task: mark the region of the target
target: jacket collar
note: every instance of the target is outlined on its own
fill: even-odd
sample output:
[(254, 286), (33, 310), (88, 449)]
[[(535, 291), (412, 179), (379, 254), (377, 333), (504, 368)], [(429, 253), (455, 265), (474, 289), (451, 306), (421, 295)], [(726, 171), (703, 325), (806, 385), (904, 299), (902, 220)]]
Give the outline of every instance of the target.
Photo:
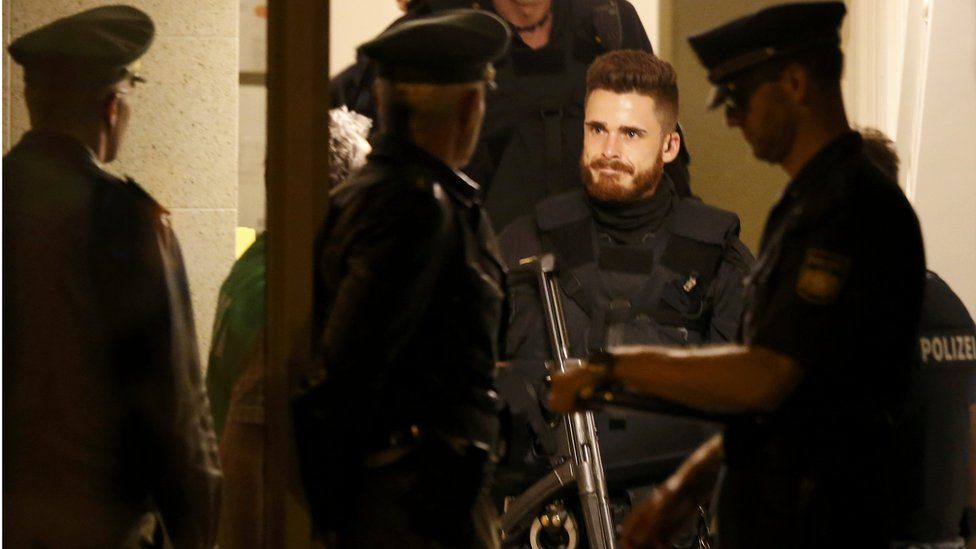
[(863, 143), (861, 135), (854, 131), (848, 131), (826, 145), (804, 165), (785, 190), (784, 196), (793, 199), (797, 199), (816, 187), (823, 179), (823, 174), (845, 158), (861, 150)]
[(467, 207), (481, 206), (483, 195), (481, 186), (461, 172), (450, 167), (423, 149), (401, 137), (390, 133), (382, 133), (374, 139), (370, 159), (396, 163), (407, 163), (418, 164), (429, 170), (452, 198)]

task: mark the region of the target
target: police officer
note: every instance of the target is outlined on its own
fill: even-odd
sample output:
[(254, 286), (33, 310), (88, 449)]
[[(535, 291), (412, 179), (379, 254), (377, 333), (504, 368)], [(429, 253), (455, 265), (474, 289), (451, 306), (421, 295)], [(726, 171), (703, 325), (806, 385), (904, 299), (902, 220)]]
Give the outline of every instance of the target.
[(891, 470), (891, 482), (897, 489), (892, 521), (894, 549), (966, 549), (964, 537), (972, 539), (974, 525), (972, 467), (974, 457), (968, 446), (975, 430), (969, 415), (976, 404), (976, 325), (959, 298), (937, 274), (928, 271), (921, 316), (917, 362), (911, 373), (908, 402), (897, 428), (895, 463)]
[[(919, 332), (918, 360), (911, 374), (907, 405), (897, 424), (895, 464), (891, 469), (891, 483), (898, 488), (891, 520), (893, 527), (893, 549), (966, 549), (964, 537), (972, 539), (975, 515), (973, 509), (976, 486), (972, 475), (976, 458), (969, 448), (970, 440), (976, 440), (976, 426), (970, 420), (970, 410), (976, 410), (976, 326), (961, 300), (939, 276), (929, 270), (926, 277)], [(891, 179), (898, 179), (899, 158), (890, 139), (877, 129), (861, 129), (866, 155)]]
[(893, 464), (894, 422), (903, 405), (913, 362), (924, 279), (924, 256), (917, 218), (895, 182), (882, 174), (863, 153), (861, 136), (849, 130), (840, 89), (841, 58), (838, 29), (846, 9), (841, 2), (775, 5), (689, 39), (717, 88), (712, 106), (725, 105), (727, 122), (741, 128), (756, 157), (781, 166), (793, 178), (767, 221), (756, 265), (748, 280), (743, 327), (744, 345), (680, 352), (654, 347), (624, 350), (597, 358), (590, 367), (553, 381), (553, 407), (569, 410), (578, 395), (607, 380), (694, 408), (738, 414), (721, 436), (708, 441), (628, 519), (623, 537), (631, 547), (654, 546), (667, 540), (675, 525), (704, 498), (724, 462), (725, 472), (718, 499), (718, 533), (722, 547), (885, 547), (890, 541), (891, 490), (884, 471)]
[(174, 546), (211, 547), (215, 541), (220, 474), (210, 416), (203, 388), (186, 276), (180, 250), (165, 210), (132, 180), (120, 179), (99, 167), (115, 158), (124, 139), (140, 77), (133, 64), (149, 49), (155, 27), (147, 14), (126, 5), (92, 9), (53, 22), (16, 39), (8, 48), (12, 58), (24, 67), (31, 128), (3, 159), (4, 521), (4, 543), (14, 547), (100, 547), (135, 546), (146, 511), (157, 511)]
[[(508, 24), (513, 34), (512, 48), (495, 64), (497, 88), (487, 96), (487, 109), (478, 147), (465, 172), (486, 187), (485, 205), (495, 228), (500, 230), (520, 216), (531, 214), (534, 205), (546, 197), (582, 187), (577, 164), (582, 148), (582, 127), (586, 69), (599, 54), (618, 49), (636, 49), (651, 52), (651, 44), (632, 4), (626, 0), (419, 0), (410, 4), (409, 12), (395, 24), (452, 7), (473, 7), (497, 14)], [(351, 108), (368, 114), (369, 92), (375, 70), (367, 64), (358, 63), (334, 79), (332, 86), (333, 96)], [(680, 196), (690, 196), (687, 149), (682, 143), (679, 159), (665, 166)]]
[[(743, 279), (752, 263), (752, 256), (738, 238), (739, 221), (736, 215), (678, 195), (663, 167), (677, 158), (680, 138), (676, 130), (678, 90), (672, 65), (640, 50), (619, 50), (599, 56), (588, 71), (581, 174), (586, 189), (549, 197), (536, 205), (536, 214), (519, 219), (501, 232), (501, 245), (510, 269), (516, 269), (525, 258), (554, 252), (564, 294), (563, 308), (572, 356), (584, 357), (609, 345), (650, 344), (685, 346), (729, 341), (736, 337), (741, 316)], [(615, 421), (600, 413), (597, 418), (603, 462), (611, 487), (633, 488), (664, 478), (713, 431), (702, 424), (662, 417), (638, 417)], [(538, 361), (552, 358), (536, 286), (513, 283), (511, 290), (511, 321), (508, 332), (508, 357), (516, 362), (508, 369), (533, 381), (538, 393), (545, 374)], [(520, 489), (537, 478), (530, 475), (506, 490)], [(512, 463), (522, 462), (526, 456), (511, 455)]]
[[(495, 16), (475, 10), (457, 10), (395, 26), (359, 48), (379, 64), (377, 84), (381, 132), (363, 169), (332, 192), (332, 205), (316, 241), (317, 268), (313, 320), (324, 381), (310, 380), (311, 387), (298, 401), (297, 439), (302, 457), (306, 491), (319, 528), (336, 534), (339, 547), (491, 547), (498, 543), (491, 507), (483, 491), (499, 428), (497, 399), (493, 386), (505, 302), (504, 269), (490, 225), (481, 209), (481, 187), (458, 171), (472, 153), (483, 114), (486, 83), (492, 72), (490, 63), (503, 54), (510, 38), (508, 28)], [(314, 430), (321, 417), (325, 436)]]

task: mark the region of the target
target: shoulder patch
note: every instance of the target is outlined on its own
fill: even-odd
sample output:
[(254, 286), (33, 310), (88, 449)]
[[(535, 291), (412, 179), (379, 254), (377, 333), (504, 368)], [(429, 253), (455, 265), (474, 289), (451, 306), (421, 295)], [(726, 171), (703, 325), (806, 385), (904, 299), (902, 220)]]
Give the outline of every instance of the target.
[(810, 248), (807, 252), (799, 272), (796, 285), (796, 292), (803, 299), (811, 303), (819, 305), (827, 305), (834, 302), (842, 289), (850, 268), (850, 258), (830, 251)]

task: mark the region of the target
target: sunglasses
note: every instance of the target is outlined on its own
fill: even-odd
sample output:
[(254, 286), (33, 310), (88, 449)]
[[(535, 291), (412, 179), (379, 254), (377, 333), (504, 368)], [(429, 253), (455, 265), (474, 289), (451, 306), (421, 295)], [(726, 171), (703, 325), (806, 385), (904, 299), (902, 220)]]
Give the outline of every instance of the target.
[(751, 98), (762, 84), (776, 80), (779, 76), (779, 72), (763, 71), (756, 71), (752, 73), (723, 85), (721, 91), (723, 98), (721, 105), (724, 106), (726, 114), (731, 116), (746, 114)]

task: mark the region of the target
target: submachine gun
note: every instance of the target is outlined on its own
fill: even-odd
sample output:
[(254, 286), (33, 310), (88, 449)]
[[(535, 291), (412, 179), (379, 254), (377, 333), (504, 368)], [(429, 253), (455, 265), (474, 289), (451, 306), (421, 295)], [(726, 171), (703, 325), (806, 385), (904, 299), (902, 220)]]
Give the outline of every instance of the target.
[[(602, 387), (580, 402), (590, 410), (563, 415), (554, 427), (556, 436), (548, 443), (551, 468), (545, 475), (516, 496), (507, 498), (501, 519), (504, 545), (521, 544), (527, 540), (530, 549), (573, 549), (584, 546), (576, 516), (580, 516), (586, 535), (586, 546), (592, 549), (614, 549), (617, 545), (615, 522), (599, 445), (597, 429), (592, 410), (618, 409), (719, 421), (729, 419), (720, 415), (703, 413), (666, 401), (626, 392), (617, 387)], [(582, 360), (569, 357), (569, 344), (554, 256), (548, 254), (525, 259), (509, 276), (537, 284), (553, 356), (545, 365), (549, 375), (566, 372), (582, 366)], [(706, 510), (700, 508), (692, 537), (672, 547), (687, 549), (710, 549), (712, 542)], [(579, 504), (564, 499), (575, 484)], [(546, 427), (539, 427), (536, 434), (540, 436)]]
[[(556, 442), (557, 450), (551, 471), (518, 496), (508, 501), (501, 518), (503, 534), (507, 540), (520, 534), (531, 520), (529, 539), (531, 547), (579, 547), (579, 534), (573, 508), (557, 498), (566, 488), (575, 484), (578, 490), (579, 508), (589, 547), (593, 549), (613, 549), (617, 546), (616, 535), (593, 414), (589, 411), (565, 414)], [(580, 359), (569, 358), (569, 345), (560, 296), (559, 283), (554, 271), (554, 255), (548, 254), (525, 262), (520, 268), (523, 274), (532, 273), (536, 276), (553, 356), (546, 366), (550, 374), (567, 372), (582, 365)]]

